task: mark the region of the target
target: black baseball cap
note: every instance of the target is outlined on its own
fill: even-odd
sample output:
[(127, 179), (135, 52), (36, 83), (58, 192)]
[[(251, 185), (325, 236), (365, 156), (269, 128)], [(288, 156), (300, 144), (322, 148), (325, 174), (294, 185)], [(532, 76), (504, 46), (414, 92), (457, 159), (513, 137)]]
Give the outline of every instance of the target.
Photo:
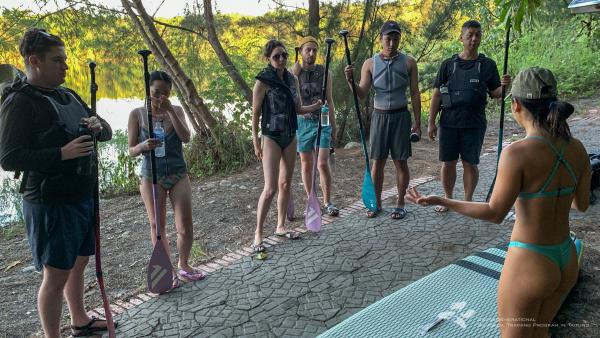
[(382, 36), (387, 34), (394, 33), (401, 33), (401, 30), (399, 24), (395, 21), (389, 20), (391, 21), (387, 21), (382, 25), (380, 33)]

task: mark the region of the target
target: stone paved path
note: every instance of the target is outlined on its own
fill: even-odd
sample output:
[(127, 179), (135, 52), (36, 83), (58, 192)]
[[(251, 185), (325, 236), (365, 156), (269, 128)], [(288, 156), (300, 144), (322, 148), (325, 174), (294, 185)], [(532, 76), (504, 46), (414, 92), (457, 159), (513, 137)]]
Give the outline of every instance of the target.
[[(278, 242), (269, 240), (273, 245), (268, 248), (269, 258), (265, 261), (253, 260), (244, 249), (203, 267), (207, 270), (219, 269), (210, 273), (204, 281), (187, 284), (171, 293), (157, 297), (139, 296), (144, 302), (134, 307), (129, 303), (121, 303), (117, 311), (130, 308), (117, 317), (120, 324), (117, 335), (121, 337), (313, 337), (333, 326), (365, 307), (416, 280), (473, 252), (497, 245), (508, 240), (512, 223), (510, 219), (499, 225), (478, 221), (452, 213), (439, 215), (430, 208), (422, 208), (408, 204), (409, 212), (405, 220), (392, 220), (389, 215), (394, 199), (390, 198), (383, 203), (387, 210), (376, 219), (366, 219), (359, 203), (344, 211), (342, 217), (327, 225), (318, 234), (304, 233), (302, 240)], [(483, 201), (493, 175), (495, 166), (495, 153), (482, 157), (481, 178), (475, 198)], [(421, 185), (419, 189), (422, 193), (441, 193), (440, 182), (430, 181)], [(589, 131), (583, 139), (592, 149), (600, 149), (600, 136)], [(595, 206), (590, 214), (598, 219), (599, 207)], [(462, 187), (460, 178), (456, 187)], [(578, 124), (582, 127), (587, 123), (583, 121)]]

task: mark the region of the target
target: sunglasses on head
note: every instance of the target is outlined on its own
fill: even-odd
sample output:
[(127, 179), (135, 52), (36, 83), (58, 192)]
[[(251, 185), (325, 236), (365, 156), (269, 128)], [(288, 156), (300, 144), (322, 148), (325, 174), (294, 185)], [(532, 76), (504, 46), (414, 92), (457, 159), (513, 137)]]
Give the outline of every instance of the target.
[(282, 59), (286, 61), (289, 55), (287, 52), (282, 52), (284, 53), (276, 54), (272, 55), (271, 58), (277, 61), (278, 60)]
[(35, 35), (29, 47), (30, 51), (32, 51), (36, 50), (37, 46), (42, 40), (43, 38), (47, 38), (48, 39), (52, 38), (52, 35), (51, 35), (44, 30), (38, 30)]

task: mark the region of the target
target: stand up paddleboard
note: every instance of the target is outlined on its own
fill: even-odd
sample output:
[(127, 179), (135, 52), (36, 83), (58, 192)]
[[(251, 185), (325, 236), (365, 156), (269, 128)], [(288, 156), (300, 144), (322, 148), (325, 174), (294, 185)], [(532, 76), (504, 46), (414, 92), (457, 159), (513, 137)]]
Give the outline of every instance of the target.
[[(417, 281), (384, 298), (355, 314), (319, 336), (320, 338), (379, 337), (461, 337), (501, 337), (497, 323), (497, 294), (498, 282), (506, 254), (507, 246), (496, 248), (491, 248), (464, 258)], [(579, 239), (574, 239), (580, 268), (583, 255), (583, 242)]]

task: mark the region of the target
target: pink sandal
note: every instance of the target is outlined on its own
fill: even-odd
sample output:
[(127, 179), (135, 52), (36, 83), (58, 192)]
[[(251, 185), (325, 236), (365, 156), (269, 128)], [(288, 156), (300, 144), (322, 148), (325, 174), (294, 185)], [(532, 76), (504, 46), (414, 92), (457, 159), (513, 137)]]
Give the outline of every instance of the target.
[(197, 269), (193, 269), (193, 271), (189, 272), (182, 269), (179, 269), (178, 274), (184, 279), (190, 281), (198, 281), (204, 279), (206, 276), (202, 271)]

